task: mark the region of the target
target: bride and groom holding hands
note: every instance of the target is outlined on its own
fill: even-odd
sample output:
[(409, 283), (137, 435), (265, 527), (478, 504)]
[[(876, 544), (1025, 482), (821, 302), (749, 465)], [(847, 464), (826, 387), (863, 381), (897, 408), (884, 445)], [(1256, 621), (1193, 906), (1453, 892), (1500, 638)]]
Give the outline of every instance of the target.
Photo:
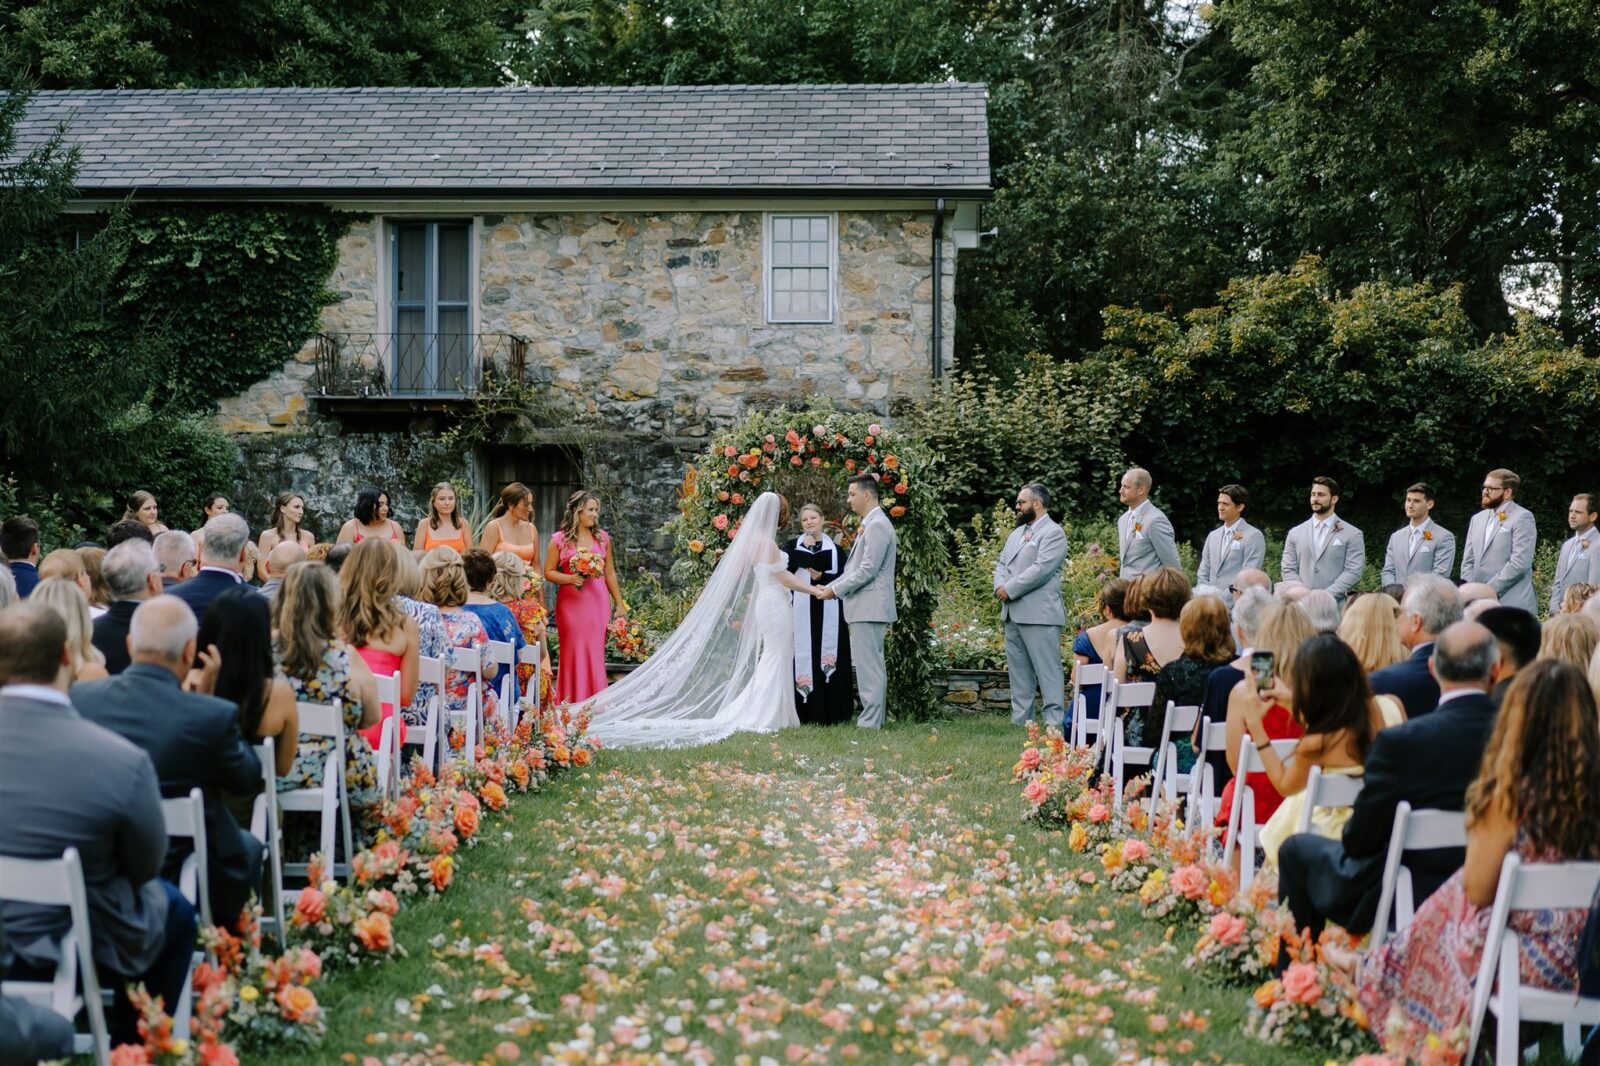
[[(850, 479), (847, 504), (862, 521), (841, 573), (829, 583), (815, 586), (803, 572), (795, 573), (775, 537), (788, 506), (776, 493), (765, 492), (755, 502), (688, 615), (659, 650), (629, 676), (591, 700), (592, 733), (609, 746), (681, 747), (710, 743), (741, 731), (765, 732), (800, 725), (795, 696), (797, 683), (813, 674), (813, 662), (797, 661), (797, 620), (809, 621), (809, 603), (800, 596), (838, 602), (849, 632), (849, 648), (862, 709), (857, 725), (880, 729), (886, 717), (887, 679), (884, 644), (888, 626), (896, 620), (894, 584), (897, 540), (892, 521), (879, 505), (879, 485), (868, 475)], [(798, 643), (809, 660), (813, 641), (803, 638)]]

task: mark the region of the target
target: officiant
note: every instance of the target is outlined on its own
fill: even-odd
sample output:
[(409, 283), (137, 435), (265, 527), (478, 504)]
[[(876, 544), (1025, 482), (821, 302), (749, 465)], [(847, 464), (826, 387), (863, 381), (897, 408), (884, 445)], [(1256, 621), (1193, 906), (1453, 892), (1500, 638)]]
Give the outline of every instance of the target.
[[(852, 674), (847, 626), (838, 598), (825, 599), (793, 593), (795, 708), (802, 723), (837, 724), (849, 719), (853, 712)], [(814, 584), (828, 584), (842, 574), (847, 555), (824, 530), (824, 516), (818, 505), (807, 503), (800, 509), (801, 535), (785, 544), (789, 570), (801, 579)]]

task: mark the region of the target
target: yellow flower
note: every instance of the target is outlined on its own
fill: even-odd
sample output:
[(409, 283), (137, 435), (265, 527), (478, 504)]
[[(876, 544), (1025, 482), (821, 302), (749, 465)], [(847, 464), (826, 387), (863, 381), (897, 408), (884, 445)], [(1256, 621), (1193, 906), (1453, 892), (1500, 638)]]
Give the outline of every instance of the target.
[(258, 989), (252, 985), (244, 985), (239, 992), (240, 998), (246, 1002), (254, 1002), (258, 999), (260, 994)]
[(1081, 823), (1073, 825), (1070, 831), (1068, 841), (1070, 849), (1076, 852), (1081, 852), (1086, 848), (1088, 841), (1088, 834), (1085, 827)]

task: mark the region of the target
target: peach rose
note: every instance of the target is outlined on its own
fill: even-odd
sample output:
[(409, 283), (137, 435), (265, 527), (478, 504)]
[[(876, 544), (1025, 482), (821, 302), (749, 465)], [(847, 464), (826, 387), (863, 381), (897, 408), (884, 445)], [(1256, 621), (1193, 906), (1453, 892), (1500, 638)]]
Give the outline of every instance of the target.
[(367, 950), (375, 952), (386, 952), (393, 946), (392, 924), (389, 915), (380, 911), (375, 911), (356, 921), (352, 928), (354, 936)]
[(1285, 971), (1282, 980), (1282, 987), (1285, 994), (1292, 1002), (1308, 1005), (1316, 1003), (1322, 997), (1322, 989), (1315, 965), (1308, 963), (1293, 963)]
[(1020, 761), (1025, 770), (1035, 770), (1041, 765), (1041, 755), (1038, 749), (1030, 748), (1023, 751)]
[(507, 805), (507, 797), (500, 784), (490, 781), (479, 791), (483, 802), (493, 811), (499, 811)]
[(300, 926), (319, 924), (325, 917), (327, 900), (325, 895), (319, 890), (313, 887), (306, 887), (300, 891), (291, 923)]
[(1032, 781), (1023, 789), (1023, 796), (1027, 801), (1036, 806), (1044, 802), (1049, 796), (1048, 786), (1039, 781)]
[(319, 955), (309, 948), (302, 948), (298, 964), (298, 970), (303, 981), (315, 980), (321, 977), (323, 970), (322, 961)]
[(1138, 861), (1149, 857), (1150, 853), (1149, 845), (1145, 841), (1134, 839), (1124, 842), (1122, 853), (1124, 860), (1130, 863)]
[(1208, 934), (1220, 944), (1232, 946), (1240, 942), (1245, 934), (1246, 922), (1244, 917), (1221, 912), (1212, 916), (1208, 926)]
[(1282, 986), (1278, 980), (1269, 980), (1258, 987), (1251, 996), (1256, 1006), (1264, 1010), (1270, 1009), (1273, 1004), (1277, 1001), (1282, 993)]
[(574, 766), (581, 767), (589, 765), (591, 761), (591, 756), (589, 751), (583, 747), (577, 747), (572, 751), (571, 760)]
[(479, 827), (479, 813), (474, 807), (460, 806), (457, 811), (454, 820), (455, 829), (463, 839), (470, 839), (477, 831)]
[(729, 525), (729, 517), (725, 514), (719, 514), (713, 517), (712, 523), (713, 527), (720, 531), (725, 531)]
[(368, 892), (366, 898), (367, 905), (377, 911), (393, 916), (398, 914), (399, 908), (398, 900), (392, 891), (385, 889), (375, 889)]
[(1205, 893), (1210, 881), (1199, 867), (1192, 865), (1185, 865), (1174, 870), (1170, 882), (1174, 890), (1190, 900), (1199, 900)]
[(236, 1054), (228, 1045), (207, 1040), (199, 1044), (197, 1049), (198, 1059), (201, 1066), (239, 1066), (239, 1060)]
[(1098, 824), (1103, 823), (1109, 820), (1111, 816), (1111, 810), (1103, 803), (1095, 803), (1090, 808), (1087, 815), (1089, 821)]
[(306, 986), (295, 984), (286, 984), (279, 988), (276, 999), (285, 1020), (292, 1022), (312, 1022), (318, 1013), (318, 1004), (315, 994)]
[(109, 1057), (110, 1066), (147, 1066), (151, 1061), (144, 1047), (138, 1044), (122, 1044), (112, 1050)]

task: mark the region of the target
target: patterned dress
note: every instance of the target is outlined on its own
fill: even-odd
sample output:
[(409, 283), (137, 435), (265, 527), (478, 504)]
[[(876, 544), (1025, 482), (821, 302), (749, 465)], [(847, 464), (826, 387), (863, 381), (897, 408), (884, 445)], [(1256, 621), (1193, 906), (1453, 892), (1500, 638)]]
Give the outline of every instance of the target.
[[(543, 603), (536, 597), (526, 596), (515, 600), (504, 601), (504, 605), (509, 609), (520, 627), (525, 643), (529, 646), (539, 646), (540, 626), (548, 624), (548, 613)], [(553, 672), (540, 665), (540, 706), (548, 706), (553, 696)], [(519, 664), (517, 668), (519, 692), (528, 692), (535, 667), (531, 664)]]
[[(1358, 996), (1375, 1034), (1382, 1040), (1391, 1011), (1400, 1010), (1407, 1024), (1423, 1033), (1445, 1033), (1468, 1021), (1476, 975), (1484, 950), (1493, 905), (1479, 908), (1467, 900), (1462, 871), (1458, 870), (1440, 889), (1427, 898), (1408, 927), (1391, 940), (1364, 955), (1358, 969)], [(1579, 941), (1589, 912), (1585, 909), (1515, 913), (1509, 926), (1520, 938), (1521, 980), (1524, 986), (1559, 991), (1573, 990), (1577, 982)], [(1524, 862), (1560, 862), (1560, 855), (1538, 853), (1519, 831), (1514, 848)]]
[[(489, 637), (482, 622), (477, 615), (463, 607), (440, 610), (448, 646), (452, 648), (473, 649), (481, 656), (487, 653)], [(445, 674), (443, 708), (446, 713), (459, 714), (465, 711), (471, 686), (476, 676), (446, 667)], [(485, 720), (490, 719), (495, 703), (495, 693), (493, 684), (485, 684), (482, 707)]]
[[(330, 643), (314, 676), (306, 680), (284, 672), (280, 660), (277, 671), (290, 684), (297, 702), (330, 704), (336, 699), (341, 701), (345, 730), (345, 780), (354, 823), (352, 827), (355, 846), (358, 850), (370, 844), (381, 822), (376, 766), (372, 749), (360, 732), (363, 710), (350, 679), (350, 658), (353, 653), (348, 643), (336, 640)], [(320, 788), (322, 784), (323, 768), (333, 742), (327, 738), (301, 734), (298, 739), (295, 759), (290, 771), (276, 780), (280, 791)], [(315, 839), (309, 833), (309, 818), (303, 826), (300, 819), (286, 819), (285, 832), (289, 839), (285, 849), (296, 856), (316, 847)]]
[[(489, 640), (513, 644), (513, 664), (526, 644), (521, 627), (516, 618), (506, 606), (497, 602), (489, 604), (466, 604), (465, 609), (477, 615), (482, 622)], [(520, 685), (513, 683), (513, 701), (521, 698)], [(498, 691), (503, 675), (497, 673), (492, 682)]]
[[(443, 622), (437, 606), (402, 596), (396, 596), (397, 603), (416, 623), (419, 635), (419, 656), (443, 660), (449, 646)], [(435, 693), (436, 687), (433, 683), (419, 683), (412, 703), (403, 710), (402, 715), (408, 726), (424, 726), (426, 719), (426, 710)]]

